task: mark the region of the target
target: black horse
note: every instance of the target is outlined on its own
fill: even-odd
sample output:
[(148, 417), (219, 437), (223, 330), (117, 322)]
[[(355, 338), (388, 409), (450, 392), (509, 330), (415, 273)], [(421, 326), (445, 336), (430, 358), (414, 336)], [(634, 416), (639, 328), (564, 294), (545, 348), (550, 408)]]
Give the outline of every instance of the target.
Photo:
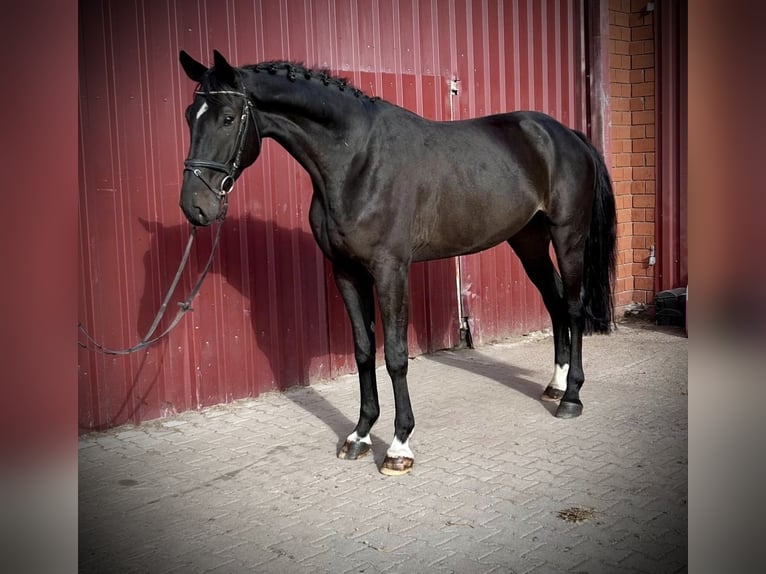
[[(415, 423), (407, 387), (408, 276), (411, 262), (451, 257), (477, 252), (507, 241), (516, 252), (551, 316), (555, 346), (554, 376), (541, 398), (560, 401), (555, 416), (567, 419), (582, 414), (579, 392), (584, 380), (581, 351), (583, 334), (610, 332), (613, 321), (612, 284), (615, 265), (615, 206), (611, 183), (602, 157), (582, 134), (539, 112), (515, 112), (455, 122), (432, 122), (386, 101), (367, 96), (342, 79), (289, 62), (269, 62), (233, 68), (217, 50), (210, 70), (182, 51), (179, 59), (188, 77), (199, 85), (185, 114), (192, 134), (179, 203), (190, 223), (203, 226), (223, 217), (235, 180), (259, 155), (262, 137), (271, 137), (284, 147), (310, 175), (314, 187), (309, 220), (317, 243), (331, 264), (352, 325), (362, 401), (358, 423), (337, 456), (353, 460), (367, 453), (371, 447), (370, 430), (380, 414), (375, 369), (374, 286), (383, 323), (385, 363), (393, 384), (395, 403), (395, 435), (380, 471), (392, 475), (410, 473), (414, 458), (408, 442)], [(558, 273), (548, 253), (551, 241), (558, 261)]]

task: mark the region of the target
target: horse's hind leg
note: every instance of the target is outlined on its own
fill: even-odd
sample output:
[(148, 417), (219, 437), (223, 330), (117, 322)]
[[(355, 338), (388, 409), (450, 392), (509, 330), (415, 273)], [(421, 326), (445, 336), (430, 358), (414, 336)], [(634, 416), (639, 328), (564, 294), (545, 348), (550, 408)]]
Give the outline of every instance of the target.
[(529, 278), (541, 293), (545, 305), (551, 317), (554, 336), (554, 370), (552, 378), (542, 395), (543, 400), (555, 401), (562, 398), (567, 388), (567, 374), (569, 369), (570, 351), (569, 320), (562, 281), (549, 256), (550, 235), (543, 213), (538, 213), (523, 230), (508, 241), (519, 258)]
[(345, 304), (351, 322), (360, 387), (360, 410), (359, 419), (354, 431), (349, 435), (338, 454), (341, 459), (356, 459), (368, 453), (372, 444), (370, 432), (379, 415), (379, 405), (375, 369), (375, 341), (373, 284), (371, 276), (362, 268), (341, 265), (337, 263), (333, 265), (335, 280)]
[(574, 418), (582, 413), (583, 407), (579, 394), (585, 379), (582, 363), (582, 341), (584, 329), (584, 310), (581, 291), (583, 283), (584, 265), (585, 234), (582, 226), (572, 224), (563, 226), (551, 226), (550, 231), (554, 249), (556, 253), (564, 289), (564, 295), (569, 323), (570, 341), (570, 353), (569, 368), (566, 379), (566, 389), (560, 403), (555, 416), (561, 418)]

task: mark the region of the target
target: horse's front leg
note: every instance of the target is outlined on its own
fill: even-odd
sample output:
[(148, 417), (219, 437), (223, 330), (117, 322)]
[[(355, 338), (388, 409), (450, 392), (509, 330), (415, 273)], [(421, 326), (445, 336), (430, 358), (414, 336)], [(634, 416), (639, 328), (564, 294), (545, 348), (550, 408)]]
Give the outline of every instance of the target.
[(335, 280), (345, 304), (351, 322), (360, 387), (360, 410), (359, 419), (354, 431), (349, 435), (338, 454), (338, 458), (355, 460), (365, 455), (370, 451), (372, 443), (370, 432), (379, 415), (379, 404), (375, 371), (375, 339), (373, 285), (372, 278), (367, 271), (359, 267), (334, 263), (333, 267)]
[(380, 469), (380, 473), (396, 476), (410, 473), (414, 463), (414, 456), (409, 446), (409, 439), (414, 427), (414, 419), (407, 384), (408, 358), (407, 330), (408, 322), (408, 285), (409, 265), (405, 263), (393, 262), (376, 273), (376, 282), (384, 333), (384, 346), (386, 366), (393, 384), (395, 407), (395, 429), (394, 438)]

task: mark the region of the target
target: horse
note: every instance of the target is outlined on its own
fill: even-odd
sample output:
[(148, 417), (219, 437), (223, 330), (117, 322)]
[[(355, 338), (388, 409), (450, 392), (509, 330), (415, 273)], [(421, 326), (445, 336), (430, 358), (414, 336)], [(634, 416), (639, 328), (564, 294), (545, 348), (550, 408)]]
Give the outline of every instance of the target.
[[(541, 398), (558, 402), (555, 417), (578, 418), (584, 409), (579, 394), (585, 379), (582, 364), (582, 335), (610, 332), (614, 324), (613, 292), (616, 234), (615, 201), (610, 178), (602, 156), (583, 134), (540, 112), (517, 111), (458, 121), (434, 122), (382, 99), (368, 96), (341, 77), (286, 61), (270, 61), (235, 68), (216, 49), (210, 69), (181, 50), (180, 63), (188, 78), (196, 83), (193, 100), (184, 113), (190, 130), (189, 154), (184, 164), (180, 206), (191, 225), (203, 227), (223, 218), (237, 177), (259, 157), (262, 138), (273, 138), (309, 173), (313, 189), (308, 220), (314, 237), (331, 266), (351, 324), (360, 390), (359, 420), (336, 456), (356, 460), (371, 451), (371, 429), (379, 415), (375, 362), (374, 293), (375, 289), (383, 327), (385, 365), (393, 385), (395, 408), (394, 437), (379, 470), (388, 476), (411, 473), (415, 457), (409, 443), (415, 422), (408, 389), (408, 280), (411, 263), (476, 253), (506, 241), (519, 258), (527, 275), (539, 291), (551, 319), (554, 342), (554, 373)], [(554, 266), (550, 253), (551, 242), (558, 265)]]

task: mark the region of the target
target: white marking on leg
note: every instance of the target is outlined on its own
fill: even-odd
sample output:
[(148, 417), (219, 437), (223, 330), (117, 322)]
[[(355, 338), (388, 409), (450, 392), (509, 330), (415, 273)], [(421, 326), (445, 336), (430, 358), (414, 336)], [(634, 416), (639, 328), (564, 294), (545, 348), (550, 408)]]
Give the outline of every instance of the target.
[(199, 109), (196, 115), (196, 119), (198, 120), (208, 109), (208, 104), (204, 101), (202, 105)]
[(393, 458), (397, 458), (402, 457), (414, 459), (414, 455), (409, 446), (409, 438), (403, 443), (395, 436), (391, 445), (387, 452), (387, 456)]
[(357, 442), (361, 442), (370, 445), (372, 444), (371, 438), (369, 434), (363, 437), (359, 437), (356, 431), (354, 431), (347, 437), (347, 441), (353, 443)]
[(556, 364), (554, 370), (554, 374), (548, 386), (558, 390), (565, 391), (567, 387), (567, 376), (569, 369), (569, 364), (565, 364), (562, 366)]

